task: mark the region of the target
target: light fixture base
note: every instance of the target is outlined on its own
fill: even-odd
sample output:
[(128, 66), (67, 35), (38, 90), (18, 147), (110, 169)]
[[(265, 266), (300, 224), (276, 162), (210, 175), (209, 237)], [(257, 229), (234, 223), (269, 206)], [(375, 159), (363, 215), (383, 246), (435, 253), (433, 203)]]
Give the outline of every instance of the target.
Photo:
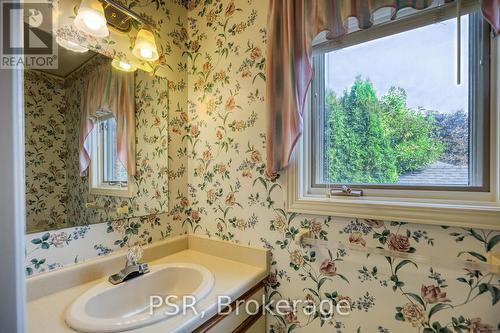
[(131, 32), (132, 27), (132, 22), (130, 17), (123, 12), (112, 5), (106, 2), (104, 6), (104, 11), (107, 22), (109, 26), (123, 33)]

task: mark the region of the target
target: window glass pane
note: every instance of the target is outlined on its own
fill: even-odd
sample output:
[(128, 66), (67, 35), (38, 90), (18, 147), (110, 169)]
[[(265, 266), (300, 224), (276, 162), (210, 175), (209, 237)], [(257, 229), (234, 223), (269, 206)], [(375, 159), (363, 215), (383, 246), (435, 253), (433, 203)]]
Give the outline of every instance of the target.
[(118, 157), (117, 152), (117, 135), (116, 120), (113, 118), (109, 118), (103, 122), (103, 182), (108, 183), (112, 183), (121, 182), (126, 183), (128, 179), (127, 172)]
[(469, 139), (469, 20), (467, 16), (462, 16), (461, 84), (457, 86), (456, 18), (446, 21), (326, 53), (324, 57), (325, 70), (324, 81), (324, 105), (321, 109), (323, 120), (322, 164), (319, 171), (322, 182), (347, 183), (423, 185), (469, 185), (470, 146)]

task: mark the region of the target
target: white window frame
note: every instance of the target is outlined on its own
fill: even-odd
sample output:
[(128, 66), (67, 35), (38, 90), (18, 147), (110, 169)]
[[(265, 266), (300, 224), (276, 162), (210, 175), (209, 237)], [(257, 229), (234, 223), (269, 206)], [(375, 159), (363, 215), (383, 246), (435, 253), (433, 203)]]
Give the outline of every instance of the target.
[(500, 38), (491, 38), (490, 47), (490, 101), (489, 188), (488, 192), (418, 190), (410, 189), (364, 189), (363, 197), (328, 197), (325, 189), (312, 188), (310, 174), (312, 151), (306, 148), (311, 146), (311, 122), (310, 111), (311, 99), (309, 95), (304, 112), (304, 131), (295, 148), (289, 168), (285, 172), (286, 181), (287, 205), (288, 211), (297, 213), (388, 220), (394, 220), (426, 224), (472, 227), (500, 230), (500, 174), (499, 167), (500, 163), (498, 151), (500, 144), (500, 125), (499, 121), (500, 105), (500, 76), (499, 72)]
[(101, 116), (95, 120), (94, 128), (89, 137), (91, 161), (89, 171), (89, 194), (98, 195), (119, 197), (132, 198), (133, 196), (133, 177), (128, 175), (127, 185), (125, 186), (121, 184), (112, 185), (108, 183), (103, 182), (104, 162), (103, 149), (99, 149), (99, 141), (103, 141), (103, 136), (99, 127), (101, 121), (105, 121), (112, 117), (111, 113), (109, 116)]

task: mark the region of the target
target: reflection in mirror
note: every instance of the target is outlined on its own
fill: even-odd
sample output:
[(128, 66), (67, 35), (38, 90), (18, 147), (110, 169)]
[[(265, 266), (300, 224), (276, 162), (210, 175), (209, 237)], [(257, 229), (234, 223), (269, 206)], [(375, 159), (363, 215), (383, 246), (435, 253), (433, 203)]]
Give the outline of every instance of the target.
[(58, 41), (59, 47), (58, 69), (25, 70), (25, 140), (27, 233), (95, 223), (110, 222), (114, 220), (160, 213), (167, 210), (168, 184), (168, 154), (167, 150), (168, 134), (167, 106), (164, 97), (164, 80), (116, 61), (88, 50), (76, 44), (66, 45), (64, 41)]

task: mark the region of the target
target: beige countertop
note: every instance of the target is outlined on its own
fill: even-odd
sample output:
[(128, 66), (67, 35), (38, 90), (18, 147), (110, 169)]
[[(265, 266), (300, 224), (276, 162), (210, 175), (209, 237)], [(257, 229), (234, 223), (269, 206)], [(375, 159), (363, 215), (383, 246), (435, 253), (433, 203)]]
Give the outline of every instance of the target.
[[(196, 236), (186, 235), (151, 246), (145, 249), (146, 256), (157, 258), (147, 262), (151, 265), (176, 262), (194, 263), (202, 265), (211, 271), (215, 279), (215, 283), (210, 293), (196, 305), (198, 315), (191, 311), (184, 315), (175, 316), (145, 327), (126, 332), (143, 333), (161, 333), (173, 332), (177, 333), (190, 332), (214, 315), (217, 311), (217, 304), (218, 296), (228, 296), (234, 300), (265, 278), (268, 274), (268, 254), (265, 250), (218, 241)], [(27, 306), (28, 328), (27, 333), (75, 333), (65, 322), (65, 312), (67, 308), (79, 295), (107, 278), (109, 270), (124, 258), (124, 252), (85, 264), (86, 267), (73, 267), (64, 272), (64, 270), (43, 274), (32, 279), (28, 279), (28, 302)], [(63, 280), (68, 287), (64, 288), (52, 285)], [(108, 269), (95, 270), (100, 265)], [(163, 252), (173, 252), (166, 255), (160, 257)], [(72, 285), (66, 280), (74, 280)], [(174, 246), (171, 242), (177, 242)]]

